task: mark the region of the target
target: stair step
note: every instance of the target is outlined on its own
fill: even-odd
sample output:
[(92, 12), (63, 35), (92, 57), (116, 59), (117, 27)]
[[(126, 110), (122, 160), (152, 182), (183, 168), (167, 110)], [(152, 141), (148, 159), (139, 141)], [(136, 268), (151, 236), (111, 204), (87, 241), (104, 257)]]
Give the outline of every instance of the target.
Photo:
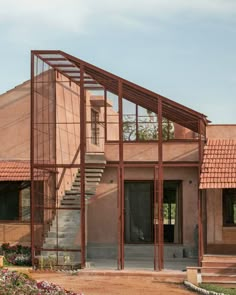
[(203, 262), (227, 262), (236, 263), (236, 255), (204, 255), (203, 258)]
[(63, 199), (61, 200), (61, 204), (71, 203), (75, 203), (80, 204), (80, 198), (66, 198), (68, 199)]
[[(44, 250), (41, 251), (47, 251), (49, 254), (50, 256), (50, 253), (54, 252), (54, 251), (51, 251), (55, 249), (55, 251), (55, 253), (57, 248), (59, 250), (57, 251), (63, 252), (63, 250), (64, 249), (72, 250), (71, 252), (69, 253), (73, 253), (72, 251), (74, 250), (76, 250), (80, 248), (80, 246), (78, 245), (71, 245), (73, 244), (68, 245), (64, 244), (58, 245), (58, 248), (56, 244), (50, 245), (52, 244), (45, 244), (44, 247), (44, 249), (50, 249), (50, 251)], [(68, 251), (66, 251), (63, 253), (68, 253)], [(60, 255), (61, 256), (64, 254)]]
[(77, 205), (76, 206), (80, 207), (80, 202), (76, 201), (68, 200), (66, 201), (62, 201), (61, 204), (62, 207), (68, 206), (67, 207), (73, 206)]
[(229, 268), (233, 267), (236, 267), (236, 263), (232, 262), (220, 262), (208, 261), (210, 262), (206, 261), (202, 261), (202, 267), (214, 267), (218, 268), (219, 267), (224, 267), (226, 268), (231, 267)]
[(201, 269), (201, 273), (204, 274), (224, 274), (222, 275), (229, 274), (235, 274), (236, 276), (236, 267), (202, 267)]
[[(100, 178), (94, 178), (96, 177), (92, 178), (86, 178), (85, 181), (85, 187), (88, 183), (89, 184), (99, 183), (100, 182)], [(78, 183), (80, 183), (80, 178), (75, 178), (75, 182)]]
[(207, 283), (221, 283), (219, 282), (229, 283), (236, 282), (236, 275), (232, 275), (228, 274), (229, 275), (215, 274), (202, 274), (202, 282)]
[(81, 209), (80, 205), (76, 204), (63, 204), (60, 206), (63, 210), (63, 208), (68, 209), (69, 208), (73, 208), (73, 210), (81, 210)]
[[(90, 183), (85, 183), (85, 188), (88, 189), (95, 188), (97, 184), (97, 182), (88, 182)], [(77, 181), (75, 180), (72, 185), (72, 187), (75, 186), (76, 187), (80, 187), (80, 181)]]
[[(91, 178), (92, 177), (101, 178), (102, 174), (101, 172), (85, 172), (85, 178)], [(77, 173), (76, 178), (80, 178), (80, 172), (78, 172), (78, 175)]]
[(69, 230), (72, 231), (72, 229), (76, 229), (80, 224), (80, 215), (78, 218), (62, 219), (58, 220), (57, 224), (55, 220), (55, 223), (54, 221), (50, 229), (50, 231), (53, 231), (57, 229), (57, 227), (59, 231), (64, 231), (64, 227), (65, 229), (66, 227), (67, 231), (69, 226)]
[(58, 241), (58, 245), (61, 247), (66, 248), (64, 247), (71, 248), (73, 245), (74, 247), (76, 246), (78, 247), (79, 246), (77, 242), (75, 242), (75, 238), (70, 236), (71, 237), (63, 238), (57, 238), (59, 239), (53, 238), (46, 238), (45, 241), (45, 248), (52, 248), (56, 246), (57, 244), (57, 239)]
[(57, 229), (58, 229), (58, 233), (59, 231), (61, 237), (63, 237), (63, 234), (69, 234), (73, 233), (74, 234), (78, 232), (79, 230), (80, 225), (78, 222), (77, 226), (72, 227), (70, 226), (65, 226), (61, 225), (61, 227), (59, 224), (58, 228), (56, 226), (52, 228), (52, 229), (48, 235), (47, 237), (54, 238), (58, 237), (57, 236)]
[[(85, 167), (85, 173), (101, 173), (101, 175), (104, 171), (104, 168), (106, 167), (102, 168), (100, 168), (96, 167), (98, 168), (90, 167), (92, 168), (87, 167), (86, 169)], [(80, 173), (80, 171), (77, 172)]]
[[(59, 219), (64, 221), (77, 219), (80, 218), (80, 214), (66, 214), (62, 215), (58, 215), (58, 218), (56, 219), (54, 219), (56, 223), (57, 219), (59, 220)], [(80, 213), (79, 209), (78, 211), (76, 211), (73, 209), (73, 211), (71, 210), (72, 213), (74, 210), (76, 213)], [(53, 220), (53, 223), (52, 224), (55, 222)]]
[(65, 191), (65, 195), (69, 196), (68, 195), (78, 196), (79, 198), (80, 194), (80, 193), (77, 192), (79, 191), (67, 190)]
[[(95, 194), (96, 193), (96, 189), (95, 188), (93, 189), (94, 188), (88, 189), (85, 188), (85, 193), (88, 194)], [(78, 187), (76, 186), (74, 186), (70, 189), (73, 191), (77, 191), (78, 193)], [(80, 196), (80, 191), (79, 194)]]
[[(65, 248), (73, 250), (80, 250), (80, 246), (74, 243), (77, 241), (77, 235), (80, 230), (80, 203), (81, 195), (80, 190), (81, 186), (80, 179), (80, 171), (78, 171), (70, 190), (66, 190), (60, 202), (60, 209), (66, 209), (57, 211), (57, 217), (53, 221), (44, 243), (43, 246), (44, 249), (54, 249), (59, 246), (59, 251), (50, 251), (42, 250), (40, 254), (46, 256), (54, 254), (59, 255), (59, 259), (57, 259), (58, 264), (64, 264), (64, 256), (69, 255), (72, 264), (80, 264), (80, 259), (81, 255), (80, 252), (65, 252), (60, 248)], [(106, 162), (104, 154), (87, 154), (85, 158), (86, 162), (92, 165), (89, 167), (85, 167), (85, 196), (86, 200), (92, 198), (96, 193), (96, 186), (100, 183), (102, 175), (104, 171)], [(99, 164), (99, 166), (95, 165)]]
[(78, 197), (67, 195), (69, 196), (64, 196), (62, 200), (75, 200), (79, 201), (80, 199), (80, 197)]
[[(86, 193), (93, 192), (95, 193), (96, 192), (97, 184), (93, 185), (95, 184), (89, 184), (91, 185), (86, 185), (85, 187), (85, 191)], [(77, 191), (78, 194), (78, 190), (80, 195), (80, 183), (73, 183), (71, 190), (72, 191)]]
[(89, 153), (88, 155), (88, 152), (85, 156), (85, 163), (91, 163), (94, 164), (92, 163), (100, 164), (98, 163), (106, 164), (106, 160), (104, 155), (103, 153), (101, 154)]
[[(66, 218), (64, 217), (60, 219), (53, 221), (53, 222), (50, 228), (50, 231), (53, 231), (54, 227), (56, 230), (57, 226), (67, 226), (69, 222), (73, 222), (73, 225), (71, 225), (71, 228), (73, 228), (78, 224), (80, 220), (80, 216), (76, 217), (70, 217)], [(57, 229), (60, 230), (60, 229), (61, 228)]]
[(56, 232), (49, 232), (47, 238), (52, 238), (56, 239), (57, 237), (60, 238), (65, 238), (69, 235), (72, 234), (70, 235), (74, 234), (74, 231), (71, 231), (70, 233), (70, 229), (68, 229), (64, 232), (60, 231), (59, 232), (55, 231)]

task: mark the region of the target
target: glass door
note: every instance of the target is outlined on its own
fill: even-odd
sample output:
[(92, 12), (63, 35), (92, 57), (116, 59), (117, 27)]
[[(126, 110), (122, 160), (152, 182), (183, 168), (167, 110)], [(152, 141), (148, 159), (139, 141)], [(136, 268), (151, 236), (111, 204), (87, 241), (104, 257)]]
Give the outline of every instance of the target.
[(182, 237), (182, 223), (181, 225), (182, 217), (182, 202), (180, 190), (181, 186), (179, 181), (164, 181), (164, 187), (163, 208), (163, 212), (164, 234), (164, 242), (167, 243), (181, 243)]
[(146, 182), (138, 182), (127, 181), (125, 184), (125, 243), (153, 243), (153, 182), (146, 181)]

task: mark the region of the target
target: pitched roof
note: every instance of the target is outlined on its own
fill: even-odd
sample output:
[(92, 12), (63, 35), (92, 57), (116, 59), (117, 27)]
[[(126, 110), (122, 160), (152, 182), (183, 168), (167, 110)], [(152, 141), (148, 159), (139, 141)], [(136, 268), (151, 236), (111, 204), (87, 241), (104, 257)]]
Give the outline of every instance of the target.
[[(85, 90), (90, 90), (105, 89), (114, 94), (119, 95), (119, 91), (122, 90), (122, 96), (126, 99), (156, 113), (157, 113), (157, 109), (158, 101), (161, 100), (162, 104), (163, 117), (181, 125), (195, 132), (199, 132), (199, 119), (206, 125), (208, 121), (205, 115), (195, 111), (169, 99), (124, 79), (104, 70), (66, 53), (58, 50), (33, 50), (32, 54), (69, 79), (79, 85), (82, 81)], [(81, 76), (81, 72), (85, 74)]]
[(23, 181), (30, 180), (30, 163), (29, 161), (25, 161), (17, 160), (16, 161), (12, 160), (8, 161), (7, 160), (3, 160), (1, 161), (0, 162), (0, 181)]
[(200, 189), (217, 188), (236, 188), (236, 140), (213, 139), (208, 141), (204, 148), (203, 165), (202, 163), (200, 182)]
[[(31, 180), (31, 176), (30, 161), (26, 160), (0, 160), (0, 182), (3, 181), (29, 181)], [(43, 180), (48, 178), (50, 172), (54, 173), (56, 172), (52, 169), (53, 170), (47, 169), (48, 170), (35, 169), (34, 174), (34, 179), (38, 181)]]

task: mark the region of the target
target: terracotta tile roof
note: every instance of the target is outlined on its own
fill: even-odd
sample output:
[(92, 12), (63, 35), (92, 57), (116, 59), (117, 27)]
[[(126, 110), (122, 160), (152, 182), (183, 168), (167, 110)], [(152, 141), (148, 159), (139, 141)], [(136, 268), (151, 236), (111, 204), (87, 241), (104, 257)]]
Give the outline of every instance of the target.
[(200, 189), (217, 188), (236, 188), (236, 140), (213, 139), (208, 141), (204, 148), (204, 152), (203, 163), (201, 169), (200, 185)]
[(28, 161), (12, 161), (14, 160), (7, 161), (4, 160), (0, 161), (0, 181), (15, 181), (30, 180), (30, 162)]

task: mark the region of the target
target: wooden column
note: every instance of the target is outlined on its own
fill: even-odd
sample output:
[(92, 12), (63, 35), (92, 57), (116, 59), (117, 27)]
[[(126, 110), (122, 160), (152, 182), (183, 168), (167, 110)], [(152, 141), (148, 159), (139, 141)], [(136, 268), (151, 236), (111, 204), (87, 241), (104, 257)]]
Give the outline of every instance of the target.
[(158, 266), (159, 270), (162, 270), (164, 266), (163, 256), (164, 252), (163, 235), (163, 154), (162, 145), (163, 141), (162, 132), (162, 100), (159, 96), (158, 101)]
[(119, 237), (118, 241), (119, 241), (118, 265), (118, 269), (124, 269), (124, 169), (123, 148), (123, 111), (122, 90), (122, 82), (119, 78), (118, 91), (118, 96), (119, 102), (118, 100), (119, 112), (119, 169), (119, 187), (118, 191), (119, 197), (118, 195), (119, 203), (118, 201), (119, 206), (118, 211), (119, 209), (119, 221), (118, 219), (119, 226), (118, 224), (119, 232)]
[(80, 66), (80, 187), (81, 209), (81, 214), (80, 218), (81, 224), (81, 267), (85, 269), (86, 261), (86, 251), (85, 230), (85, 177), (85, 164), (86, 142), (86, 134), (85, 109), (86, 99), (85, 101), (84, 80), (84, 67), (82, 63)]

